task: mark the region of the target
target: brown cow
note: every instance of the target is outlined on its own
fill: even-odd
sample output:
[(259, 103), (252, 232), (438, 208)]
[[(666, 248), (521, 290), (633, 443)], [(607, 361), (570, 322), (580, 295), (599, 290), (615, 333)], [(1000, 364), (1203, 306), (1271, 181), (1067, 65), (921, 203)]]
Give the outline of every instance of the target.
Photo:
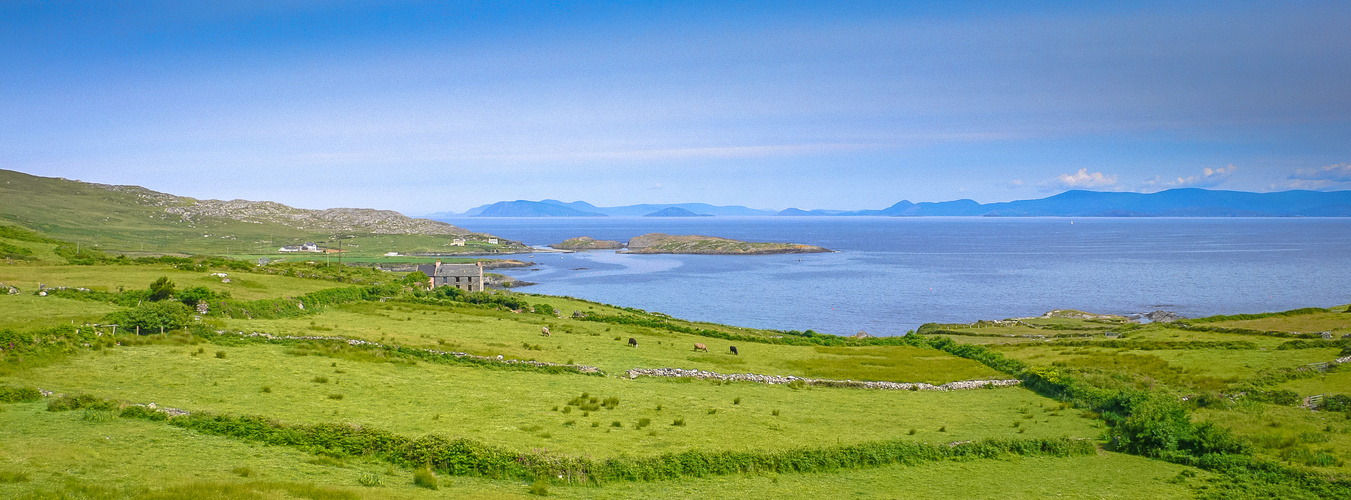
[(708, 352), (707, 346), (705, 344), (701, 343), (695, 343), (694, 346), (694, 350), (697, 351), (701, 351)]
[(636, 348), (638, 344), (637, 340), (634, 338), (629, 338), (628, 340), (628, 344), (632, 347)]

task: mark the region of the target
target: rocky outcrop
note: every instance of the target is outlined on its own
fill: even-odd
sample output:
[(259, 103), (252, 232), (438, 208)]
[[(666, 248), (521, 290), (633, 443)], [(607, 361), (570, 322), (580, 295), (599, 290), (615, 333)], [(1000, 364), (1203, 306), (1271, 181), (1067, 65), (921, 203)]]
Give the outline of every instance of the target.
[(790, 376), (748, 374), (722, 374), (708, 371), (673, 368), (658, 368), (650, 369), (634, 368), (626, 372), (630, 379), (642, 376), (711, 379), (723, 381), (748, 382), (774, 385), (789, 384), (799, 380), (807, 385), (837, 387), (893, 390), (944, 391), (1014, 386), (1022, 383), (1018, 379), (958, 381), (940, 385), (935, 385), (924, 383), (907, 383), (880, 381), (863, 381), (820, 379)]
[(625, 247), (623, 242), (611, 240), (598, 240), (585, 236), (568, 239), (558, 244), (549, 245), (552, 249), (581, 251), (588, 250), (619, 249)]
[(1142, 314), (1141, 317), (1152, 322), (1168, 323), (1184, 319), (1186, 319), (1175, 312), (1169, 311), (1156, 310), (1152, 312)]
[(808, 253), (825, 253), (833, 251), (817, 246), (787, 243), (757, 242), (748, 242), (724, 238), (695, 235), (672, 235), (661, 233), (650, 233), (629, 239), (626, 253), (649, 254), (697, 254), (720, 255), (746, 255)]

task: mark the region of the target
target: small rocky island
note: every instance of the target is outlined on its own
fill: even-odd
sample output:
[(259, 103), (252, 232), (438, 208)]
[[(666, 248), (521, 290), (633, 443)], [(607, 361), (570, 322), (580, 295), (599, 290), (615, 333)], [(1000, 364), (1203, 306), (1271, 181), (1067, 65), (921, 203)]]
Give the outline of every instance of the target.
[(560, 243), (549, 245), (552, 248), (560, 250), (571, 250), (575, 251), (619, 249), (624, 247), (623, 243), (619, 241), (609, 240), (597, 240), (591, 237), (581, 236), (583, 237), (572, 238)]
[(810, 253), (827, 253), (833, 251), (822, 247), (802, 244), (763, 242), (748, 242), (724, 238), (695, 235), (671, 235), (660, 233), (650, 233), (629, 239), (627, 250), (620, 253), (647, 254), (696, 254), (719, 255), (748, 255)]

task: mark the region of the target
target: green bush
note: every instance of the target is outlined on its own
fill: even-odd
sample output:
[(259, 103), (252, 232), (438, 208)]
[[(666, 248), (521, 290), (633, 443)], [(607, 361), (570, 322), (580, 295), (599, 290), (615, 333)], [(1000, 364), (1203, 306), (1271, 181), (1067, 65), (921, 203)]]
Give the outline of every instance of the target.
[(41, 399), (42, 395), (37, 389), (26, 387), (18, 387), (0, 386), (0, 403), (18, 403), (33, 402)]
[(540, 478), (535, 480), (530, 486), (529, 491), (530, 494), (540, 496), (548, 496), (549, 494), (548, 488), (549, 484), (547, 479)]
[(141, 334), (159, 333), (161, 330), (168, 331), (183, 329), (190, 323), (193, 312), (189, 307), (175, 301), (162, 301), (160, 302), (147, 302), (128, 310), (114, 313), (105, 318), (104, 323), (121, 325), (119, 331), (134, 332), (139, 329)]
[(1325, 411), (1351, 411), (1351, 396), (1338, 394), (1334, 395), (1325, 396), (1321, 404), (1317, 409)]
[(382, 477), (376, 474), (367, 473), (361, 475), (358, 479), (358, 483), (364, 486), (371, 487), (375, 487), (384, 486), (384, 481)]
[(186, 289), (176, 295), (177, 300), (190, 307), (195, 307), (198, 303), (207, 302), (218, 301), (231, 298), (231, 294), (228, 292), (217, 293), (205, 287), (198, 286)]
[(114, 401), (108, 400), (103, 400), (86, 394), (75, 396), (63, 395), (62, 397), (52, 399), (48, 402), (47, 411), (53, 412), (70, 411), (80, 409), (105, 410), (106, 411), (119, 410), (120, 404)]
[(118, 412), (114, 410), (86, 409), (82, 416), (82, 421), (99, 423), (112, 421), (117, 417)]
[(163, 301), (170, 298), (174, 295), (175, 289), (175, 284), (166, 277), (168, 276), (162, 276), (149, 286), (150, 293), (147, 299), (153, 302)]
[(428, 468), (424, 467), (416, 470), (413, 477), (413, 483), (417, 486), (433, 490), (438, 489), (438, 477)]

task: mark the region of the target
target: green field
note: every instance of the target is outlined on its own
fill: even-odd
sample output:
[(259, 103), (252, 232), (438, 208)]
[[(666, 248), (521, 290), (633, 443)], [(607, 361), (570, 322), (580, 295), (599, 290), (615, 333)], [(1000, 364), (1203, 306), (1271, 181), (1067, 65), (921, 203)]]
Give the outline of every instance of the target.
[[(1351, 423), (1344, 412), (1298, 408), (1291, 397), (1344, 394), (1350, 371), (1325, 364), (1347, 352), (1343, 341), (1195, 327), (1059, 317), (923, 328), (941, 333), (896, 339), (856, 339), (689, 322), (653, 313), (561, 297), (514, 293), (436, 294), (398, 285), (399, 275), (350, 267), (340, 283), (335, 265), (275, 264), (234, 266), (207, 259), (70, 265), (54, 243), (17, 240), (9, 244), (27, 257), (0, 266), (0, 281), (23, 291), (0, 299), (0, 398), (12, 388), (40, 388), (54, 395), (0, 404), (0, 498), (526, 498), (541, 493), (568, 498), (807, 498), (811, 497), (908, 498), (1224, 498), (1242, 494), (1297, 498), (1338, 498), (1351, 461)], [(941, 391), (913, 391), (626, 376), (630, 368), (671, 368), (840, 380), (943, 383), (1019, 377), (1025, 386)], [(151, 281), (169, 278), (179, 291), (201, 286), (213, 292), (210, 312), (153, 335), (113, 334), (107, 322), (178, 300), (147, 304)], [(440, 489), (414, 486), (416, 448), (353, 448), (323, 434), (335, 430), (399, 442), (458, 443), (484, 452), (455, 451), (449, 456), (468, 464), (499, 463), (499, 469), (461, 469), (433, 461)], [(1278, 464), (1281, 472), (1255, 480), (1241, 471), (1199, 464), (1189, 439), (1226, 446), (1230, 457)], [(1151, 431), (1131, 419), (1172, 418), (1158, 407), (1178, 408), (1177, 441), (1132, 448), (1120, 442), (1122, 434), (1143, 441)], [(1317, 311), (1266, 318), (1263, 329), (1288, 331), (1344, 317)], [(383, 344), (363, 347), (330, 340), (248, 340), (237, 335), (254, 331), (279, 336), (324, 336)], [(498, 358), (598, 367), (600, 374), (499, 363)], [(136, 405), (152, 404), (194, 414), (155, 421)], [(653, 476), (602, 475), (604, 465), (666, 471)], [(86, 294), (37, 296), (38, 285), (93, 289)], [(487, 360), (467, 361), (429, 356), (427, 350), (465, 352)], [(240, 430), (227, 422), (266, 422), (274, 434)], [(1194, 425), (1220, 422), (1223, 434), (1199, 438)], [(956, 450), (991, 449), (972, 455), (889, 450)], [(572, 480), (573, 469), (589, 473), (606, 480)], [(542, 476), (530, 470), (566, 470), (569, 477)]]

